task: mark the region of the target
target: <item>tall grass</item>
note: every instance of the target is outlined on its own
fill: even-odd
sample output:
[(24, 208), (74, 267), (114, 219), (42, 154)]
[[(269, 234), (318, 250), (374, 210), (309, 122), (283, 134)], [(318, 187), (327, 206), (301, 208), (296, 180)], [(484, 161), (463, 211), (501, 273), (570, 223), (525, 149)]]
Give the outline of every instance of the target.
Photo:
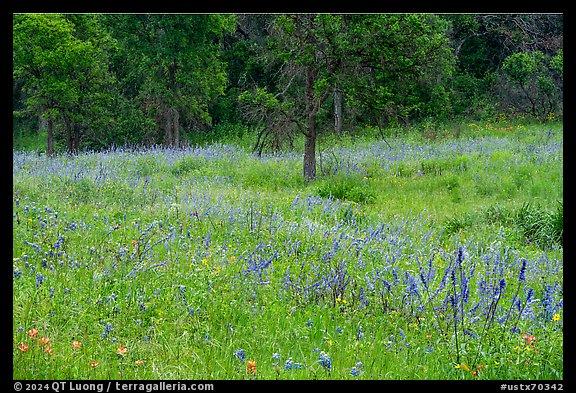
[(219, 144), (184, 148), (120, 149), (49, 158), (38, 152), (13, 151), (13, 378), (22, 379), (563, 379), (562, 129), (533, 127), (498, 136), (484, 135), (424, 139), (392, 137), (343, 145), (323, 152), (323, 171), (314, 183), (301, 181), (301, 158), (297, 151), (258, 156), (239, 146)]

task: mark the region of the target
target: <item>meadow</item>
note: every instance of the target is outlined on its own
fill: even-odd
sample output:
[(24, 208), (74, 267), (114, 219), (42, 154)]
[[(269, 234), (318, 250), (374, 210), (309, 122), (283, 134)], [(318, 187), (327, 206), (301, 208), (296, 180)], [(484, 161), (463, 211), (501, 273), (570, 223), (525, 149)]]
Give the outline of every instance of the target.
[(384, 140), (373, 134), (321, 139), (317, 180), (305, 184), (302, 178), (302, 155), (297, 151), (257, 156), (241, 143), (209, 143), (182, 148), (113, 148), (106, 151), (48, 157), (40, 151), (13, 150), (13, 379), (68, 379), (307, 380), (318, 379), (415, 380), (563, 380), (563, 124), (504, 123), (471, 124), (433, 132), (390, 131)]

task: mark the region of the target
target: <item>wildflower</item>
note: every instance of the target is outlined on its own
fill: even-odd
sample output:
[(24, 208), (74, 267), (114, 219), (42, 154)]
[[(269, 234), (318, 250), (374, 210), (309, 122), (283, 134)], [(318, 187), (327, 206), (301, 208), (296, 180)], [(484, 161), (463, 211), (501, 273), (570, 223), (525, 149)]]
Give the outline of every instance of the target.
[(526, 282), (525, 274), (526, 268), (526, 259), (523, 258), (522, 260), (522, 264), (521, 269), (519, 275), (519, 281), (524, 282)]
[(356, 334), (356, 339), (359, 340), (363, 339), (364, 335), (362, 331), (362, 327), (359, 327), (359, 328)]
[(552, 320), (552, 321), (556, 322), (560, 320), (560, 314), (557, 313), (553, 315)]
[(276, 360), (279, 360), (280, 358), (280, 354), (278, 353), (274, 353), (273, 355), (272, 353), (272, 358)]
[(28, 351), (29, 350), (29, 346), (27, 344), (21, 343), (18, 348), (19, 348), (20, 351), (23, 352), (23, 353)]
[(320, 364), (325, 370), (330, 371), (331, 367), (331, 361), (330, 357), (327, 353), (323, 352), (320, 352), (319, 357), (319, 362)]
[(524, 333), (522, 336), (522, 338), (527, 342), (525, 343), (532, 346), (534, 345), (535, 337), (535, 336)]
[(139, 359), (135, 361), (135, 366), (139, 366), (143, 365), (143, 361)]
[(38, 331), (37, 329), (30, 329), (28, 332), (28, 336), (31, 337), (37, 336), (39, 332)]
[(247, 363), (246, 370), (246, 374), (251, 374), (256, 375), (256, 368), (257, 368), (255, 360), (249, 360)]
[(50, 341), (51, 340), (47, 337), (43, 337), (39, 339), (39, 343), (43, 345), (48, 345)]
[(121, 356), (125, 356), (127, 354), (128, 350), (126, 347), (122, 346), (116, 350), (116, 354)]
[(359, 370), (355, 367), (352, 367), (351, 372), (350, 370), (350, 374), (354, 376), (358, 376), (360, 374)]
[(73, 341), (72, 343), (72, 347), (75, 349), (79, 349), (81, 346), (82, 345), (81, 342), (77, 341)]
[(99, 366), (99, 363), (95, 361), (93, 361), (90, 363), (90, 367), (92, 368), (96, 368), (95, 367)]
[(47, 345), (44, 350), (44, 352), (48, 353), (46, 354), (51, 354), (53, 353), (53, 349), (49, 346)]
[(235, 256), (231, 256), (230, 258), (230, 262), (233, 263), (236, 261), (236, 257)]
[(242, 361), (246, 360), (245, 359), (245, 350), (243, 349), (239, 349), (241, 350), (236, 350), (234, 353), (234, 357), (240, 359)]

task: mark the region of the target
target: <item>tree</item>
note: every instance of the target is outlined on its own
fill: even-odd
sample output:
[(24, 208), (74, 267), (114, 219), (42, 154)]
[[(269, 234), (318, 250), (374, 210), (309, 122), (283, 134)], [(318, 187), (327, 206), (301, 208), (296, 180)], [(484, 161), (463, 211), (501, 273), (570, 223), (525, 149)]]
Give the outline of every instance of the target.
[(114, 70), (122, 81), (124, 93), (138, 101), (142, 110), (155, 120), (156, 132), (149, 133), (147, 137), (148, 141), (154, 143), (161, 141), (167, 145), (179, 146), (181, 123), (183, 119), (200, 124), (211, 124), (207, 106), (217, 96), (224, 92), (226, 77), (224, 65), (220, 60), (220, 42), (223, 32), (234, 28), (235, 17), (227, 15), (173, 15), (144, 14), (140, 15), (107, 15), (107, 22), (114, 27), (115, 36), (121, 44), (122, 55), (115, 64)]
[(501, 68), (507, 77), (506, 86), (502, 91), (503, 101), (521, 112), (525, 112), (536, 118), (544, 119), (551, 114), (555, 113), (561, 107), (562, 97), (562, 81), (563, 51), (561, 50), (554, 56), (547, 56), (542, 51), (521, 52), (515, 53), (505, 58)]
[(48, 122), (47, 155), (53, 155), (53, 124), (59, 115), (66, 102), (72, 99), (67, 83), (66, 69), (67, 65), (67, 53), (69, 49), (74, 47), (73, 28), (61, 15), (13, 15), (13, 70), (14, 78), (22, 80), (22, 85), (28, 97), (25, 101), (25, 111), (37, 113)]
[(59, 120), (63, 125), (69, 153), (78, 151), (82, 130), (93, 121), (104, 117), (102, 102), (105, 96), (103, 86), (110, 82), (106, 59), (99, 45), (92, 38), (83, 40), (76, 37), (76, 26), (63, 15), (55, 14), (26, 14), (14, 16), (13, 21), (14, 66), (13, 71), (14, 77), (20, 79), (27, 95), (24, 112), (39, 113), (47, 122), (47, 155), (54, 154), (54, 123)]
[[(316, 139), (318, 132), (318, 115), (324, 109), (329, 110), (336, 109), (335, 123), (342, 120), (338, 101), (343, 98), (353, 105), (372, 112), (388, 113), (389, 117), (408, 116), (433, 109), (424, 107), (426, 101), (430, 101), (431, 92), (443, 93), (441, 87), (435, 91), (451, 63), (450, 49), (445, 34), (445, 26), (440, 19), (432, 15), (356, 15), (301, 14), (297, 15), (282, 15), (276, 18), (270, 42), (275, 57), (286, 63), (281, 69), (282, 76), (279, 82), (279, 91), (273, 92), (261, 87), (252, 92), (246, 92), (239, 97), (253, 106), (252, 115), (256, 114), (270, 125), (295, 128), (304, 134), (303, 174), (306, 181), (316, 178)], [(324, 108), (327, 97), (335, 96), (333, 108)], [(285, 131), (281, 134), (291, 134)]]

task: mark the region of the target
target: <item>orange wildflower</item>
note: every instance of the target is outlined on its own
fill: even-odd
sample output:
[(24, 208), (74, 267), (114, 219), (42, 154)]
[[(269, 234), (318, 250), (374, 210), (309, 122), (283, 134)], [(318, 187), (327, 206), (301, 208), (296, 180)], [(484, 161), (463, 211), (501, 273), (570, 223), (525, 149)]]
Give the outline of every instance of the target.
[(97, 367), (99, 364), (98, 362), (94, 361), (93, 360), (90, 364), (90, 367), (93, 368)]
[(535, 336), (524, 333), (522, 336), (522, 338), (527, 342), (525, 343), (532, 346), (534, 345), (535, 337)]
[(82, 345), (81, 342), (77, 341), (73, 341), (72, 343), (72, 347), (76, 349), (79, 349), (81, 346)]
[(256, 368), (257, 368), (255, 360), (249, 360), (247, 363), (246, 370), (246, 374), (251, 374), (256, 375)]
[(127, 354), (128, 350), (126, 347), (122, 346), (116, 350), (116, 354), (123, 356), (125, 356)]
[(50, 341), (51, 340), (47, 337), (43, 337), (39, 339), (39, 343), (44, 345), (48, 345)]
[(29, 350), (29, 346), (27, 344), (21, 343), (18, 348), (22, 352), (27, 352)]
[(37, 336), (39, 332), (38, 331), (37, 329), (30, 329), (28, 332), (28, 336), (32, 337)]

